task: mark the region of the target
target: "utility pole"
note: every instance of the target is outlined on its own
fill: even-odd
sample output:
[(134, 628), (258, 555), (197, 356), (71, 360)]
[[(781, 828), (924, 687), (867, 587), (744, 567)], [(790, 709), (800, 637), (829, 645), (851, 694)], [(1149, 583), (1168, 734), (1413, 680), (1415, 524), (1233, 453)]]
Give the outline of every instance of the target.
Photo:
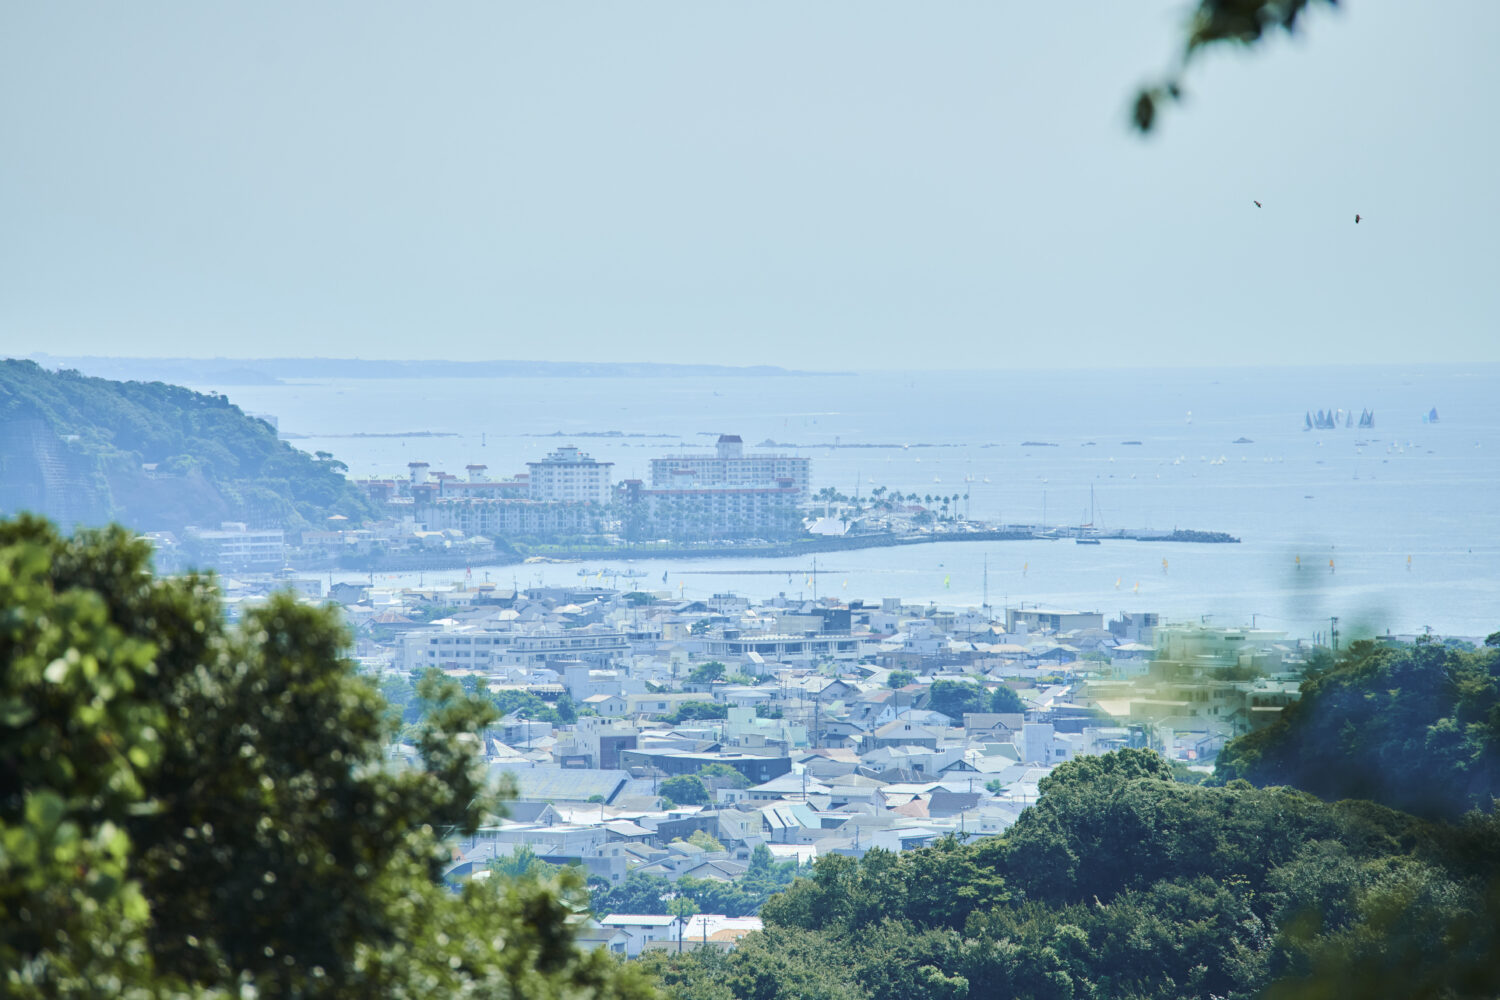
[(984, 555), (983, 588), (983, 611), (987, 624), (990, 620), (988, 592), (987, 553)]

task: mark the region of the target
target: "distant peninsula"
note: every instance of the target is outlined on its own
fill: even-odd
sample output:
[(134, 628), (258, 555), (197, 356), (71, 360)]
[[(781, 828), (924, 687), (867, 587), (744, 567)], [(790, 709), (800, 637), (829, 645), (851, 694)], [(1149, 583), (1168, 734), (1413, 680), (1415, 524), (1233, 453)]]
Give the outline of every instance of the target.
[(118, 521), (138, 531), (176, 531), (189, 525), (216, 527), (223, 520), (290, 530), (323, 525), (336, 514), (358, 523), (376, 514), (371, 501), (342, 475), (343, 466), (327, 453), (310, 456), (281, 441), (269, 423), (247, 415), (224, 396), (157, 382), (111, 381), (70, 371), (52, 372), (31, 361), (3, 360), (0, 369), (0, 516), (30, 510), (70, 526)]
[(394, 360), (347, 358), (274, 358), (252, 359), (205, 358), (148, 358), (93, 356), (64, 357), (36, 353), (31, 359), (51, 370), (73, 370), (109, 379), (168, 382), (199, 385), (266, 385), (301, 379), (533, 378), (749, 377), (846, 375), (851, 373), (802, 371), (767, 365), (740, 366), (635, 362)]

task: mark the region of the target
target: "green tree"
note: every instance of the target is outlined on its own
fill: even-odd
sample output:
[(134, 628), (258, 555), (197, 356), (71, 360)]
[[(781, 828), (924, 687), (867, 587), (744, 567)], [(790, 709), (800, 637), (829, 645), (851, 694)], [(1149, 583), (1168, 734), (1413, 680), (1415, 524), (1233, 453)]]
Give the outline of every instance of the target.
[(718, 703), (690, 701), (681, 703), (671, 714), (663, 717), (672, 724), (678, 724), (686, 721), (723, 719), (727, 717), (727, 706)]
[(0, 523), (0, 975), (0, 994), (24, 997), (224, 993), (319, 997), (451, 995), (650, 995), (638, 976), (573, 946), (582, 882), (569, 872), (524, 885), (472, 883), (455, 895), (438, 881), (449, 856), (443, 838), (471, 831), (496, 804), (482, 782), (477, 735), (494, 711), (450, 682), (425, 678), (417, 693), (432, 706), (417, 735), (421, 767), (398, 772), (384, 766), (388, 709), (342, 653), (350, 641), (334, 614), (278, 595), (235, 628), (226, 627), (211, 579), (155, 580), (149, 570), (150, 549), (121, 530), (83, 531), (66, 540), (40, 519)]
[(666, 914), (666, 897), (672, 890), (672, 883), (660, 876), (633, 871), (628, 873), (621, 884), (613, 886), (600, 879), (591, 880), (591, 909), (596, 915), (603, 916), (613, 913), (646, 914)]
[(916, 676), (913, 672), (904, 670), (895, 670), (889, 674), (887, 682), (889, 687), (893, 689), (901, 688), (910, 685), (916, 681)]
[(740, 771), (728, 765), (719, 763), (713, 763), (700, 767), (696, 775), (704, 782), (706, 787), (718, 788), (723, 787), (738, 789), (748, 787), (749, 781)]
[(982, 713), (989, 709), (990, 699), (985, 690), (976, 684), (964, 681), (936, 680), (930, 687), (930, 708), (960, 722), (965, 713)]
[(694, 683), (706, 684), (718, 681), (725, 677), (728, 668), (724, 663), (717, 661), (707, 661), (695, 667), (690, 673), (689, 680)]
[(516, 879), (521, 878), (530, 878), (537, 879), (555, 877), (558, 867), (547, 863), (538, 858), (533, 848), (526, 844), (520, 844), (506, 857), (493, 859), (489, 864), (489, 870), (502, 878)]
[(995, 688), (990, 697), (989, 711), (994, 713), (1021, 714), (1025, 712), (1026, 708), (1025, 704), (1017, 693), (1007, 685), (1001, 684)]
[(711, 801), (708, 791), (702, 780), (695, 775), (679, 775), (662, 780), (658, 788), (659, 794), (670, 799), (675, 803), (705, 805)]
[(705, 830), (696, 830), (687, 838), (687, 842), (700, 847), (707, 851), (724, 851), (724, 845)]

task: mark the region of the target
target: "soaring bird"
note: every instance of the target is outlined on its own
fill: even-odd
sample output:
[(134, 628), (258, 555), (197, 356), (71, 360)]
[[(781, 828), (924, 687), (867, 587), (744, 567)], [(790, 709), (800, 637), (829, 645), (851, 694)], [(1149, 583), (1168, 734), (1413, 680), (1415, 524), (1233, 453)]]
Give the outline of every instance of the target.
[(1361, 215), (1357, 213), (1354, 220), (1357, 225), (1361, 220)]
[(1257, 200), (1253, 200), (1253, 202), (1257, 208), (1263, 207), (1262, 206), (1262, 204)]

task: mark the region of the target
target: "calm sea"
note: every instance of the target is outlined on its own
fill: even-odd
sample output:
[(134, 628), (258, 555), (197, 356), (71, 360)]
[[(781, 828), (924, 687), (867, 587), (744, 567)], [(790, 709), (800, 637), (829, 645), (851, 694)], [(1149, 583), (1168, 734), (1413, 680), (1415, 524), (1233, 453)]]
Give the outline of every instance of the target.
[[(1342, 629), (1482, 636), (1500, 628), (1500, 368), (1350, 368), (872, 373), (838, 376), (679, 378), (319, 380), (264, 387), (214, 386), (248, 411), (275, 415), (299, 448), (333, 452), (359, 477), (404, 475), (414, 459), (460, 475), (470, 462), (507, 476), (562, 443), (615, 463), (615, 478), (646, 477), (650, 456), (711, 446), (719, 433), (739, 433), (752, 450), (765, 441), (813, 459), (813, 485), (866, 494), (875, 486), (925, 495), (969, 495), (961, 504), (977, 519), (1076, 525), (1091, 518), (1103, 527), (1223, 530), (1244, 540), (1237, 546), (1106, 541), (1098, 547), (1059, 542), (955, 543), (824, 555), (812, 582), (810, 560), (747, 559), (589, 564), (590, 575), (636, 569), (656, 588), (697, 597), (730, 590), (751, 596), (831, 594), (963, 605), (994, 605), (1029, 603), (1088, 609), (1145, 611), (1220, 624), (1252, 623), (1310, 637), (1339, 615)], [(577, 582), (581, 565), (473, 567), (474, 578), (527, 584)], [(1304, 413), (1320, 409), (1374, 410), (1375, 428), (1304, 431)], [(462, 573), (423, 574), (427, 583)], [(646, 437), (595, 437), (613, 431)]]

